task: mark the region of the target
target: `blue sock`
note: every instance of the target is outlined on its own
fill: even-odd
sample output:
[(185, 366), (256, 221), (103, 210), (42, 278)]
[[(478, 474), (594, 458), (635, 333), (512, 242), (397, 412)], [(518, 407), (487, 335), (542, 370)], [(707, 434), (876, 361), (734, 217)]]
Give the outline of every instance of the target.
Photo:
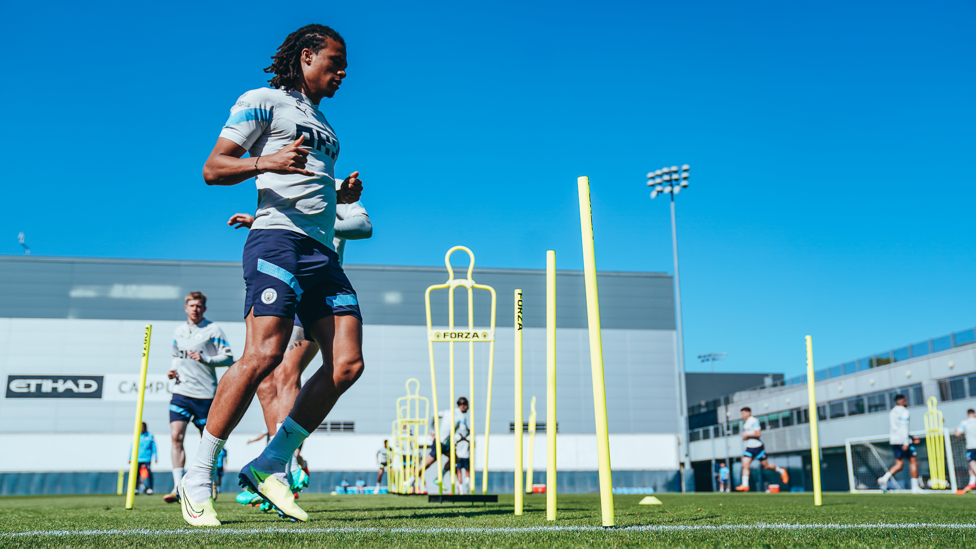
[(289, 416), (278, 430), (276, 434), (270, 443), (266, 448), (262, 455), (267, 458), (284, 465), (290, 461), (296, 449), (302, 444), (309, 434)]

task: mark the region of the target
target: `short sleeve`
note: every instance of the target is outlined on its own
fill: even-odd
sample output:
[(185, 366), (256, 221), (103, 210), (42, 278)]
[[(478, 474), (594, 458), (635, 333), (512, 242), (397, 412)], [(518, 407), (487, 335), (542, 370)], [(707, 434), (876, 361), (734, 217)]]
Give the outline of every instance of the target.
[(264, 131), (268, 128), (273, 118), (275, 101), (272, 95), (274, 90), (266, 89), (251, 90), (242, 95), (231, 109), (229, 117), (219, 135), (236, 143), (245, 149), (250, 149)]

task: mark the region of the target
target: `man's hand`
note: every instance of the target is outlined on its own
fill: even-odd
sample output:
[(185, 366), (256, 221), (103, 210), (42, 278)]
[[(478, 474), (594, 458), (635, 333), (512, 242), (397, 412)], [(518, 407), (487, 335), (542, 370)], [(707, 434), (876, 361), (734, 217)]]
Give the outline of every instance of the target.
[(202, 356), (200, 352), (198, 351), (188, 351), (187, 356), (188, 354), (188, 357), (195, 361), (202, 362)]
[(248, 214), (242, 213), (236, 213), (228, 220), (227, 224), (232, 227), (236, 229), (242, 228), (246, 228), (250, 229), (254, 221), (254, 217)]
[(918, 444), (920, 443), (920, 439), (916, 437), (912, 437), (912, 443), (914, 444)]
[(297, 174), (311, 176), (317, 176), (314, 172), (309, 171), (305, 169), (309, 151), (301, 147), (306, 135), (302, 134), (296, 141), (286, 146), (277, 152), (272, 154), (260, 157), (256, 159), (256, 165), (259, 172), (270, 172), (280, 174)]
[(909, 449), (909, 445), (907, 444), (906, 444), (902, 446), (902, 450), (905, 451), (907, 451)]
[(179, 378), (179, 377), (178, 373), (176, 369), (172, 369), (168, 371), (167, 375), (168, 379), (176, 379), (178, 382)]
[(362, 181), (359, 178), (360, 172), (355, 171), (344, 179), (337, 190), (337, 203), (342, 204), (349, 204), (354, 203), (360, 199), (363, 189)]

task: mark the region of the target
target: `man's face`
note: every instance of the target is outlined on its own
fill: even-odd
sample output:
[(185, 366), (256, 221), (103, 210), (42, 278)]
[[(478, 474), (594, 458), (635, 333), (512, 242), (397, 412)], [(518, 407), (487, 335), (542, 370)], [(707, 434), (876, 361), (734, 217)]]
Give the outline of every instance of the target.
[(326, 44), (317, 54), (308, 49), (302, 51), (302, 68), (305, 80), (310, 94), (332, 98), (346, 76), (347, 63), (345, 46), (327, 37)]
[(896, 405), (899, 406), (905, 407), (907, 403), (907, 399), (898, 399), (900, 400), (896, 400)]
[(746, 410), (742, 410), (741, 413), (743, 421), (744, 420), (748, 420), (751, 416), (751, 411)]
[(463, 404), (459, 405), (459, 409), (462, 413), (466, 413), (468, 410), (468, 404), (464, 403), (466, 404)]
[(184, 308), (188, 321), (194, 324), (198, 324), (203, 318), (206, 308), (202, 300), (192, 299), (187, 301)]

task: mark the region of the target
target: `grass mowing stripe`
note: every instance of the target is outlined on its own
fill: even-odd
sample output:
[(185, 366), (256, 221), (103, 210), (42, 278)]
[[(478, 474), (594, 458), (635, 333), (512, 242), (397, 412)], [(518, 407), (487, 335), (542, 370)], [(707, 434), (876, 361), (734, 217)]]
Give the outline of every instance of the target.
[(45, 530), (5, 533), (0, 533), (0, 538), (23, 537), (120, 536), (147, 536), (211, 534), (232, 536), (279, 533), (294, 534), (507, 534), (562, 532), (672, 532), (772, 530), (829, 530), (862, 529), (898, 530), (915, 529), (976, 529), (976, 523), (959, 524), (943, 523), (913, 523), (817, 524), (762, 523), (747, 525), (648, 525), (608, 528), (593, 526), (556, 526), (493, 528), (488, 527), (456, 528), (378, 528), (374, 527), (358, 528), (277, 528), (245, 529), (181, 529), (87, 530)]

